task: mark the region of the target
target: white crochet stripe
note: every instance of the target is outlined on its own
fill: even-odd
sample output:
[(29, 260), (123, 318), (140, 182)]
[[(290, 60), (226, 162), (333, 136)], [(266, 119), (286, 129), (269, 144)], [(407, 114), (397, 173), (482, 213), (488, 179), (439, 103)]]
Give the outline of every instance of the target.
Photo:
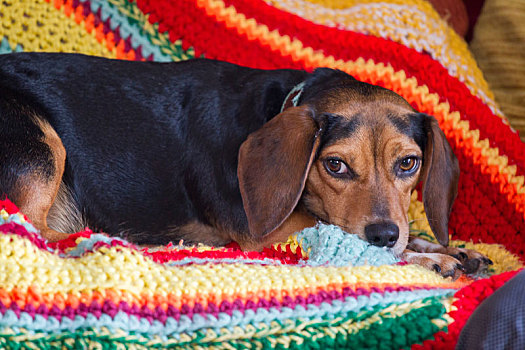
[[(459, 74), (458, 67), (462, 67), (464, 71), (469, 71), (469, 66), (464, 57), (455, 55), (446, 39), (445, 31), (448, 25), (442, 20), (437, 21), (429, 17), (416, 6), (384, 3), (359, 4), (343, 9), (331, 9), (303, 0), (265, 0), (268, 4), (318, 24), (356, 32), (369, 35), (375, 35), (379, 33), (381, 38), (392, 40), (414, 49), (419, 52), (426, 51), (446, 68), (450, 74), (466, 84), (472, 94), (479, 97), (491, 110), (495, 114), (503, 118), (505, 124), (509, 125), (494, 100), (487, 96), (483, 90), (476, 88), (482, 84), (474, 77), (470, 75), (463, 76)], [(396, 15), (405, 12), (409, 13), (409, 23), (401, 21)], [(375, 21), (374, 18), (381, 18), (381, 21)], [(323, 20), (316, 20), (321, 16)], [(436, 35), (440, 32), (444, 35)]]

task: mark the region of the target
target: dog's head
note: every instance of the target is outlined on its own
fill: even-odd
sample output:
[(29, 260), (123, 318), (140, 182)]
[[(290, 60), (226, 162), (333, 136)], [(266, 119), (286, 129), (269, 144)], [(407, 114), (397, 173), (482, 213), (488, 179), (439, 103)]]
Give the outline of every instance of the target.
[(325, 69), (317, 70), (306, 83), (300, 105), (286, 109), (248, 137), (240, 148), (238, 173), (241, 192), (251, 235), (261, 237), (277, 229), (298, 206), (319, 220), (339, 226), (348, 232), (357, 234), (374, 245), (391, 247), (398, 255), (407, 247), (409, 230), (407, 212), (412, 191), (421, 179), (423, 183), (423, 200), (430, 226), (439, 242), (448, 245), (448, 221), (452, 205), (456, 196), (459, 174), (458, 162), (437, 122), (433, 117), (417, 112), (400, 96), (386, 89), (360, 82), (342, 72)]

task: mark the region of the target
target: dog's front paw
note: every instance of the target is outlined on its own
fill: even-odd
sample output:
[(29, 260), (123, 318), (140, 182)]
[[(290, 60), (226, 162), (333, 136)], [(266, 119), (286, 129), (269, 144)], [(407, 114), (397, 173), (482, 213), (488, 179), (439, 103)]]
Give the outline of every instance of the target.
[[(410, 236), (406, 252), (409, 252), (407, 256), (413, 254), (422, 254), (423, 256), (427, 256), (433, 254), (448, 256), (461, 264), (465, 274), (476, 274), (487, 269), (488, 265), (492, 265), (493, 263), (488, 257), (476, 251), (471, 249), (452, 247), (451, 246), (445, 247), (439, 244), (430, 242), (420, 238)], [(422, 265), (426, 267), (426, 264), (419, 264)], [(423, 258), (419, 259), (417, 260), (424, 260)]]
[(439, 253), (419, 253), (407, 250), (403, 254), (403, 260), (409, 263), (419, 265), (436, 272), (445, 278), (450, 277), (455, 280), (461, 276), (465, 271), (465, 269), (461, 262), (453, 256)]
[(488, 266), (494, 264), (489, 258), (482, 254), (476, 251), (471, 249), (451, 247), (446, 247), (446, 254), (451, 256), (460, 261), (464, 268), (466, 274), (474, 274), (481, 271), (486, 270)]

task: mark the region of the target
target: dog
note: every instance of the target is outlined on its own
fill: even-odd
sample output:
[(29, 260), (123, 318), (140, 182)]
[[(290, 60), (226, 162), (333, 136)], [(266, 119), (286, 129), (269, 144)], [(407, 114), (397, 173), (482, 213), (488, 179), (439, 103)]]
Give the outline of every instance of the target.
[[(171, 241), (220, 246), (235, 240), (243, 250), (260, 250), (318, 222), (334, 224), (377, 246), (386, 247), (406, 260), (455, 278), (464, 272), (475, 272), (492, 262), (477, 251), (448, 247), (448, 220), (457, 191), (459, 174), (458, 161), (434, 117), (416, 112), (402, 97), (387, 89), (361, 82), (339, 70), (320, 68), (311, 73), (298, 70), (257, 70), (215, 60), (199, 59), (175, 63), (131, 62), (75, 54), (15, 53), (0, 56), (0, 191), (20, 208), (49, 241), (55, 241), (86, 227), (121, 236), (137, 244), (165, 244)], [(408, 208), (412, 191), (422, 181), (424, 206), (433, 232), (440, 245), (409, 237)]]

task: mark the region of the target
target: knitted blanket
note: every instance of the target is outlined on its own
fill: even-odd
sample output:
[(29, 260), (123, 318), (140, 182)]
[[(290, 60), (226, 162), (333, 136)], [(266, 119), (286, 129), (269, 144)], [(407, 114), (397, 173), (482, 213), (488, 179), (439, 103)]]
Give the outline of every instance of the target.
[[(285, 242), (259, 253), (240, 251), (235, 244), (224, 248), (178, 246), (178, 242), (154, 249), (140, 249), (125, 241), (87, 230), (55, 244), (45, 243), (21, 212), (8, 201), (0, 202), (0, 348), (328, 348), (453, 348), (461, 328), (477, 305), (521, 269), (525, 251), (525, 147), (498, 108), (465, 43), (445, 23), (426, 1), (418, 0), (175, 0), (3, 0), (0, 4), (0, 53), (19, 51), (68, 51), (122, 59), (168, 61), (204, 56), (258, 68), (296, 68), (310, 70), (322, 65), (343, 70), (363, 81), (383, 86), (400, 94), (419, 111), (436, 116), (462, 166), (459, 191), (450, 221), (451, 244), (476, 249), (495, 262), (485, 274), (451, 281), (420, 267), (399, 262), (385, 250), (376, 250), (331, 226), (321, 226), (298, 233)], [(409, 211), (412, 232), (433, 241), (418, 190), (414, 192)]]

